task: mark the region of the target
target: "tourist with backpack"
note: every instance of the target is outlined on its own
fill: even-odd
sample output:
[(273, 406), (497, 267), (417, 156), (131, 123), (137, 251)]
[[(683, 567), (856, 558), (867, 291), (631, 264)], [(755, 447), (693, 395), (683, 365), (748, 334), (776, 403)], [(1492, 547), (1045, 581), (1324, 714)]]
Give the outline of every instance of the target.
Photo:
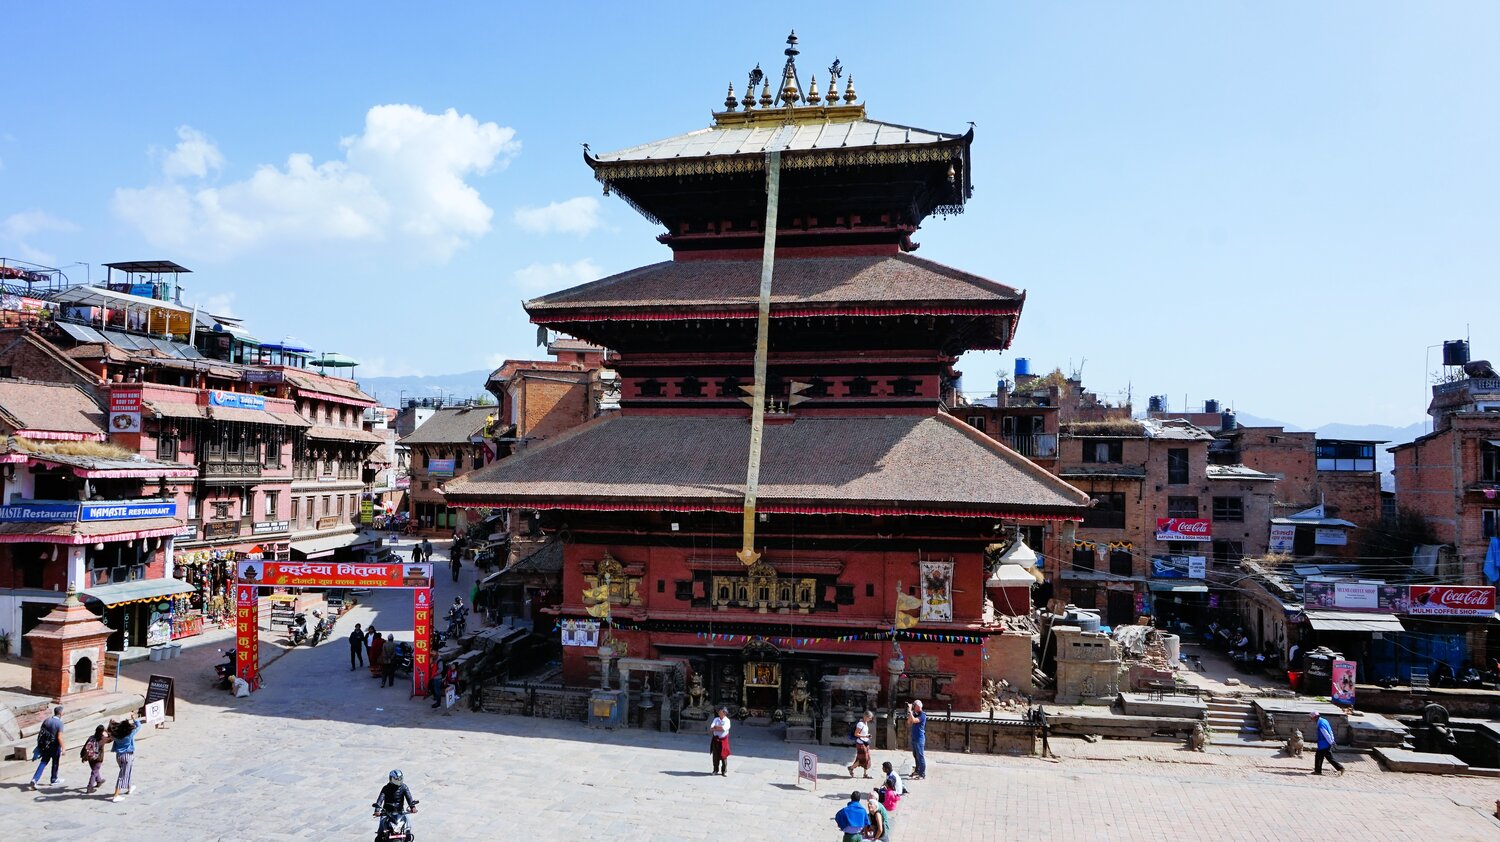
[(855, 745), (856, 754), (854, 759), (848, 767), (850, 778), (854, 777), (854, 768), (863, 768), (865, 778), (870, 778), (871, 758), (870, 754), (871, 736), (870, 725), (874, 720), (874, 713), (867, 710), (852, 728), (851, 735)]
[(53, 708), (53, 715), (44, 720), (37, 734), (37, 741), (31, 758), (39, 762), (30, 784), (33, 790), (38, 789), (38, 782), (50, 761), (51, 765), (50, 785), (59, 786), (64, 783), (59, 777), (59, 765), (63, 747), (61, 734), (65, 726), (60, 718), (63, 708), (60, 704)]
[(90, 766), (90, 774), (86, 788), (86, 794), (93, 794), (103, 782), (102, 767), (104, 753), (105, 731), (105, 726), (99, 725), (92, 736), (85, 742), (80, 752), (80, 760)]

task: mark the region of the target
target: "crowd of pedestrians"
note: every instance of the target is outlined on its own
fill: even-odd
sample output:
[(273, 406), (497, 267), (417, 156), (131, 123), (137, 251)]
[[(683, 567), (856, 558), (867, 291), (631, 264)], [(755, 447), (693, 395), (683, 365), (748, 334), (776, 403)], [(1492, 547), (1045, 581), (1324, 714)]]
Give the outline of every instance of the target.
[[(79, 749), (79, 760), (91, 769), (84, 793), (93, 794), (105, 782), (102, 769), (106, 747), (115, 754), (118, 770), (112, 801), (118, 802), (135, 791), (132, 785), (132, 775), (136, 750), (135, 739), (143, 723), (140, 719), (130, 718), (122, 721), (111, 721), (107, 725), (99, 725)], [(42, 775), (50, 765), (49, 786), (64, 786), (59, 770), (64, 750), (63, 705), (57, 705), (39, 728), (32, 756), (38, 765), (30, 783), (31, 790), (38, 789)]]

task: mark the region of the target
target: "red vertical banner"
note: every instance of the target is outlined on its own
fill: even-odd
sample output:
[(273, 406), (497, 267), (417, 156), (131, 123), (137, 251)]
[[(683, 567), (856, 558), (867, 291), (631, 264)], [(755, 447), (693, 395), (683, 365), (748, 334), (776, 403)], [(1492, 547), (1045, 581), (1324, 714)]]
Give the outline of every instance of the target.
[(431, 653), (430, 648), (432, 632), (433, 613), (431, 588), (415, 588), (414, 592), (413, 667), (412, 675), (414, 696), (427, 696), (429, 680), (431, 673)]
[(237, 674), (248, 682), (252, 689), (259, 689), (258, 599), (256, 586), (242, 583), (236, 585), (236, 666)]

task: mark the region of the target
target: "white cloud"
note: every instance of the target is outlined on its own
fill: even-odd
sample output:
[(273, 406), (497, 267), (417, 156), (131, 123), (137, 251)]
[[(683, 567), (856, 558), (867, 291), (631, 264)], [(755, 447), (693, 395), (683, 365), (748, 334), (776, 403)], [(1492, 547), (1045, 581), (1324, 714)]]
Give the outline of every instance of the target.
[(179, 141), (173, 151), (167, 155), (162, 164), (163, 173), (170, 179), (178, 179), (190, 177), (203, 178), (207, 176), (210, 170), (217, 171), (221, 168), (224, 162), (223, 156), (215, 144), (204, 134), (184, 124), (177, 129)]
[(534, 263), (516, 271), (514, 276), (519, 285), (525, 290), (548, 292), (566, 288), (599, 279), (601, 272), (600, 267), (591, 260), (586, 258), (572, 263)]
[(521, 148), (513, 130), (450, 110), (434, 115), (412, 105), (379, 105), (367, 111), (363, 133), (341, 140), (345, 158), (318, 163), (307, 153), (289, 154), (284, 166), (261, 165), (249, 178), (224, 185), (205, 184), (202, 179), (223, 165), (223, 158), (210, 139), (189, 127), (179, 128), (179, 143), (163, 162), (164, 181), (150, 186), (115, 190), (114, 213), (138, 228), (151, 244), (191, 256), (223, 258), (259, 251), (298, 246), (387, 244), (421, 252), (423, 256), (446, 261), (454, 251), (488, 232), (493, 213), (466, 179), (505, 167)]
[(523, 207), (516, 210), (513, 217), (518, 226), (529, 233), (542, 234), (561, 233), (586, 235), (601, 224), (599, 217), (600, 203), (596, 198), (584, 196), (552, 203), (540, 208)]
[(55, 256), (34, 246), (33, 241), (38, 234), (72, 232), (79, 229), (74, 223), (41, 210), (29, 210), (12, 214), (0, 221), (0, 242), (7, 251), (13, 251), (21, 260), (44, 265), (54, 265), (58, 262)]
[(220, 293), (204, 297), (196, 302), (198, 308), (201, 313), (232, 318), (237, 316), (234, 310), (235, 292)]
[(367, 357), (359, 359), (360, 365), (355, 371), (362, 377), (417, 377), (424, 376), (424, 372), (404, 362), (390, 362), (384, 357)]

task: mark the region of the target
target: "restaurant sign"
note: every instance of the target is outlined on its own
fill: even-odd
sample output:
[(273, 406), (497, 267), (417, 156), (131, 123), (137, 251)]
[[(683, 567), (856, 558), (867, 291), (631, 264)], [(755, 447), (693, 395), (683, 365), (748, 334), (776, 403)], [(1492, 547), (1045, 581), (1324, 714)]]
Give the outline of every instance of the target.
[(1402, 613), (1407, 601), (1407, 586), (1376, 582), (1343, 582), (1316, 580), (1306, 580), (1304, 584), (1304, 606), (1310, 609), (1333, 609), (1351, 611), (1366, 611), (1386, 613)]
[(214, 406), (255, 410), (265, 410), (266, 406), (264, 397), (257, 395), (217, 391), (209, 391), (209, 405)]
[(1407, 613), (1411, 615), (1440, 616), (1462, 616), (1485, 617), (1493, 615), (1496, 610), (1495, 588), (1491, 586), (1411, 585), (1410, 590), (1410, 602)]
[(177, 513), (176, 501), (106, 501), (84, 502), (52, 501), (18, 501), (0, 507), (0, 522), (62, 523), (80, 521), (90, 522), (175, 517)]
[(1159, 518), (1157, 521), (1155, 537), (1157, 541), (1211, 541), (1211, 521), (1207, 519), (1169, 518)]

